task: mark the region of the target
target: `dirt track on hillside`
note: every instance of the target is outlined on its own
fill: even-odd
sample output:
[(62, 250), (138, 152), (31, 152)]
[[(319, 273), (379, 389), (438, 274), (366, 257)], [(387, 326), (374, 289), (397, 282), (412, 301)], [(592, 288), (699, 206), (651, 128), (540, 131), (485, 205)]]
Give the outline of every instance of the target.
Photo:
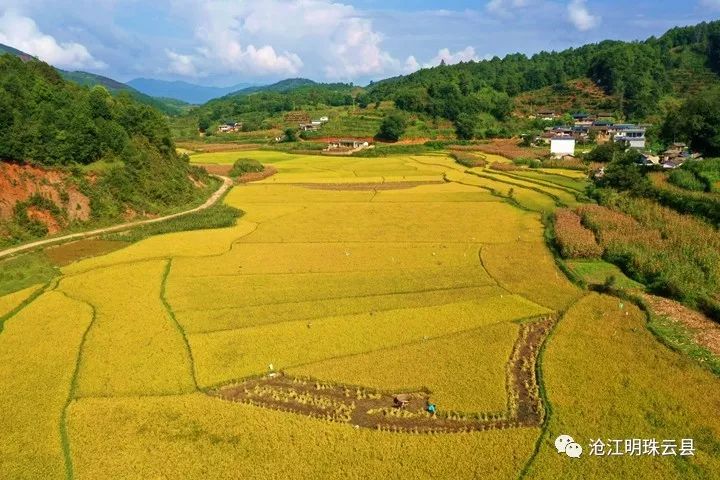
[(30, 243), (0, 251), (0, 259), (6, 257), (31, 250), (40, 247), (72, 240), (86, 238), (129, 229), (137, 226), (161, 222), (193, 213), (204, 210), (215, 204), (233, 184), (231, 178), (217, 176), (224, 181), (221, 186), (204, 204), (189, 210), (161, 217), (133, 222), (126, 223), (85, 232), (76, 233), (53, 238), (35, 241)]

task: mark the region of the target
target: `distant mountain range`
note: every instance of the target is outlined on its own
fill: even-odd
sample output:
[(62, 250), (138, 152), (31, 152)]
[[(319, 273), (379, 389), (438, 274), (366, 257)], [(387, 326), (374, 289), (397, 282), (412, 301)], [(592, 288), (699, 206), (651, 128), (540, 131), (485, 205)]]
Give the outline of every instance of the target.
[(292, 78), (283, 80), (270, 85), (256, 86), (249, 87), (224, 95), (227, 97), (246, 95), (259, 92), (277, 92), (281, 93), (290, 91), (301, 87), (308, 86), (318, 85), (317, 82), (303, 78)]
[[(80, 71), (67, 71), (55, 67), (63, 78), (79, 85), (93, 87), (91, 86), (100, 85), (108, 89), (111, 93), (116, 94), (120, 92), (126, 92), (139, 102), (153, 107), (168, 115), (177, 115), (183, 113), (188, 104), (174, 99), (161, 98), (157, 98), (147, 95), (128, 85), (101, 75)], [(30, 61), (36, 59), (36, 57), (4, 44), (0, 44), (0, 55), (5, 53), (18, 56), (24, 61)]]
[(247, 83), (242, 83), (227, 87), (215, 87), (198, 85), (182, 81), (167, 81), (144, 78), (138, 78), (127, 82), (128, 85), (145, 94), (156, 97), (175, 98), (191, 104), (203, 104), (210, 100), (217, 98), (245, 89), (253, 87), (253, 84)]

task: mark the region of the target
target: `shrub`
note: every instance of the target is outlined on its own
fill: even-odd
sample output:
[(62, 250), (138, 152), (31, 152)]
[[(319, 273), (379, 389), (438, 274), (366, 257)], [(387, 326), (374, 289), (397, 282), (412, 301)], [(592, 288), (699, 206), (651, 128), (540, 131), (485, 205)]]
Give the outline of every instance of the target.
[(516, 165), (512, 163), (507, 163), (495, 162), (491, 164), (490, 168), (494, 170), (501, 171), (509, 171), (518, 170), (521, 168)]
[(449, 154), (456, 162), (464, 166), (469, 168), (478, 167), (483, 167), (487, 165), (487, 161), (486, 161), (484, 156), (477, 154), (470, 153), (465, 151), (453, 151)]
[(601, 256), (603, 252), (603, 248), (598, 244), (592, 231), (582, 225), (580, 216), (571, 210), (567, 209), (560, 209), (555, 212), (555, 238), (561, 253), (564, 258), (597, 258)]
[(720, 234), (713, 227), (690, 216), (682, 215), (651, 200), (633, 197), (627, 193), (621, 194), (600, 194), (599, 199), (604, 206), (594, 205), (583, 206), (578, 209), (584, 225), (592, 229), (605, 251), (604, 258), (620, 267), (632, 278), (646, 285), (652, 292), (678, 300), (694, 308), (700, 308), (717, 319), (719, 311), (718, 293), (720, 289)]
[(687, 190), (698, 191), (705, 191), (705, 184), (699, 179), (696, 176), (693, 172), (682, 169), (677, 169), (670, 174), (669, 179), (670, 183)]
[(264, 166), (256, 160), (252, 159), (245, 159), (241, 158), (234, 163), (232, 168), (230, 172), (230, 177), (236, 177), (241, 176), (247, 173), (255, 173), (264, 171)]

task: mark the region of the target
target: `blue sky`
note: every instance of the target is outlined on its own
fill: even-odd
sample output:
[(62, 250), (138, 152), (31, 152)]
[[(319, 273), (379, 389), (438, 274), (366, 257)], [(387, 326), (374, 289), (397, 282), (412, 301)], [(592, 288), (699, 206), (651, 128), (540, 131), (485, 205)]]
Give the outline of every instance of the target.
[(644, 39), (678, 25), (687, 25), (720, 18), (720, 0), (637, 0), (630, 7), (626, 1), (550, 0), (450, 0), (446, 1), (354, 0), (341, 1), (325, 0), (154, 0), (0, 0), (0, 42), (19, 48), (61, 68), (93, 71), (124, 81), (139, 77), (175, 79), (210, 85), (228, 85), (247, 82), (262, 83), (298, 75), (323, 81), (352, 81), (363, 84), (371, 80), (409, 72), (425, 66), (486, 58), (517, 52), (531, 54), (543, 50), (559, 50), (609, 38), (625, 40)]

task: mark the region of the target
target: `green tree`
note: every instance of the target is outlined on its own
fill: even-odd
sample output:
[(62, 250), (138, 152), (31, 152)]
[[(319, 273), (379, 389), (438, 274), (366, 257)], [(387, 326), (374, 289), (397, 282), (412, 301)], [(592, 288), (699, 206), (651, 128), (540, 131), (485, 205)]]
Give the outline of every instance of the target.
[(380, 139), (391, 141), (398, 141), (405, 131), (407, 125), (405, 117), (399, 113), (395, 112), (386, 116), (382, 122), (377, 137)]
[(287, 142), (296, 142), (298, 139), (297, 135), (297, 131), (293, 128), (286, 128), (284, 132), (285, 140)]
[(460, 114), (454, 123), (457, 137), (462, 140), (470, 140), (474, 138), (475, 134), (475, 130), (477, 119), (473, 116), (464, 112), (463, 114)]
[(687, 141), (691, 147), (707, 156), (720, 156), (720, 87), (715, 87), (690, 97), (678, 110), (669, 114), (666, 119), (661, 130), (661, 134), (668, 143), (679, 141)]
[(200, 116), (198, 120), (198, 130), (201, 132), (205, 132), (210, 129), (211, 123), (211, 121), (208, 117), (204, 116)]
[(598, 185), (604, 187), (611, 187), (623, 191), (632, 191), (641, 194), (646, 193), (650, 187), (649, 181), (645, 173), (644, 167), (639, 166), (637, 162), (640, 158), (640, 153), (632, 149), (620, 155), (616, 155), (614, 160), (607, 165), (604, 176), (598, 180)]

